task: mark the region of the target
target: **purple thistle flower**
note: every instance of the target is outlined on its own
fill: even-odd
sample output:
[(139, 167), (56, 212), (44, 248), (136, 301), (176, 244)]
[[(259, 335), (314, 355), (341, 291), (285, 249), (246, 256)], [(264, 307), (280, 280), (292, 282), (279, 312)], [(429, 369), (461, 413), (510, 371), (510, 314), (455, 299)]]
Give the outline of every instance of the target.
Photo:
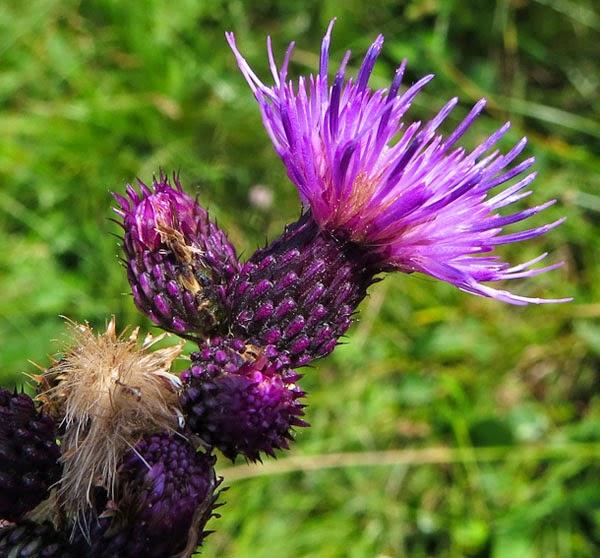
[[(368, 81), (383, 44), (383, 36), (379, 35), (365, 56), (356, 79), (345, 77), (350, 52), (346, 52), (331, 84), (328, 76), (329, 48), (334, 19), (322, 40), (319, 74), (299, 78), (297, 85), (286, 78), (294, 43), (290, 44), (280, 68), (276, 65), (269, 37), (267, 41), (268, 58), (274, 84), (268, 87), (255, 74), (238, 50), (232, 33), (225, 34), (241, 70), (258, 101), (266, 129), (303, 201), (310, 209), (312, 217), (322, 229), (369, 249), (380, 258), (382, 268), (424, 273), (452, 284), (464, 291), (514, 304), (563, 302), (571, 299), (545, 299), (520, 296), (483, 284), (494, 281), (531, 277), (558, 267), (561, 263), (533, 269), (547, 254), (513, 267), (492, 253), (496, 246), (537, 237), (559, 225), (565, 219), (519, 232), (502, 234), (503, 227), (526, 219), (553, 204), (555, 200), (504, 216), (497, 211), (531, 194), (524, 189), (535, 179), (535, 172), (527, 173), (534, 161), (533, 157), (514, 163), (526, 146), (525, 137), (506, 153), (494, 147), (510, 127), (508, 122), (470, 152), (456, 145), (484, 108), (485, 100), (480, 100), (452, 133), (445, 137), (436, 131), (459, 101), (451, 99), (428, 123), (408, 123), (403, 119), (413, 100), (433, 76), (426, 76), (400, 94), (400, 88), (406, 62), (399, 67), (388, 90), (371, 91)], [(490, 190), (504, 184), (505, 189), (492, 195)]]
[(207, 211), (183, 191), (177, 176), (174, 177), (175, 188), (165, 176), (161, 175), (150, 188), (140, 181), (138, 193), (132, 186), (127, 185), (127, 198), (114, 193), (120, 208), (114, 210), (123, 219), (124, 237), (123, 245), (129, 280), (136, 306), (155, 323), (165, 329), (186, 337), (198, 338), (220, 326), (221, 301), (220, 294), (222, 287), (238, 270), (239, 266), (235, 250), (222, 230), (210, 220)]
[(0, 519), (15, 521), (34, 508), (47, 497), (50, 486), (59, 480), (61, 467), (58, 462), (60, 450), (56, 442), (55, 423), (49, 416), (36, 410), (33, 400), (28, 395), (15, 393), (0, 388)]
[[(105, 502), (105, 509), (92, 523), (89, 535), (89, 547), (85, 549), (85, 556), (92, 558), (105, 558), (112, 557), (131, 558), (143, 556), (147, 558), (162, 558), (166, 556), (190, 556), (207, 534), (204, 529), (215, 507), (215, 491), (219, 483), (214, 470), (215, 457), (195, 450), (186, 439), (179, 435), (155, 434), (142, 439), (125, 458), (121, 466), (119, 479), (118, 498), (114, 501)], [(82, 535), (78, 533), (77, 540), (80, 545), (87, 546)]]
[(267, 358), (263, 352), (239, 339), (231, 338), (213, 338), (200, 345), (198, 352), (192, 354), (192, 366), (182, 374), (184, 389), (181, 400), (188, 427), (208, 445), (219, 448), (225, 456), (233, 460), (239, 453), (252, 461), (260, 460), (261, 452), (273, 456), (276, 449), (287, 449), (292, 438), (292, 427), (308, 426), (301, 418), (304, 406), (297, 401), (304, 396), (304, 392), (296, 385), (299, 375), (284, 366), (281, 360)]

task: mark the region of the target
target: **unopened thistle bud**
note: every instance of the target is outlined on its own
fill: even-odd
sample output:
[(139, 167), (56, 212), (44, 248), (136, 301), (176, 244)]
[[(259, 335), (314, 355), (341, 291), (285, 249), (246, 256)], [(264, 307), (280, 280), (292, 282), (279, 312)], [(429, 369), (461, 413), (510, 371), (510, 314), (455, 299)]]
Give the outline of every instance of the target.
[(28, 395), (15, 393), (0, 388), (0, 519), (15, 521), (34, 508), (47, 497), (49, 488), (60, 478), (60, 466), (58, 462), (60, 451), (56, 441), (54, 421), (47, 415), (36, 410), (33, 400)]
[(220, 481), (216, 477), (214, 469), (215, 457), (198, 452), (180, 435), (156, 434), (142, 439), (126, 456), (119, 470), (118, 490), (115, 498), (91, 525), (90, 542), (85, 554), (91, 558), (119, 557), (124, 558), (161, 558), (174, 556), (189, 557), (206, 535), (204, 528), (214, 509), (216, 497), (215, 491)]
[(288, 227), (282, 236), (267, 247), (256, 251), (230, 285), (229, 294), (232, 332), (248, 339), (253, 343), (287, 356), (290, 365), (296, 367), (305, 365), (315, 359), (329, 354), (350, 325), (358, 304), (366, 295), (368, 286), (375, 281), (375, 276), (381, 269), (380, 261), (359, 245), (336, 236), (318, 226), (307, 212), (298, 222)]
[(177, 177), (174, 177), (174, 188), (162, 174), (150, 187), (139, 181), (139, 193), (131, 186), (127, 186), (127, 197), (114, 194), (120, 207), (114, 211), (122, 217), (124, 231), (123, 246), (128, 275), (134, 300), (138, 308), (160, 327), (188, 338), (200, 338), (221, 326), (222, 300), (221, 292), (224, 284), (229, 281), (239, 266), (234, 248), (220, 228), (210, 220), (207, 211), (198, 204), (195, 199), (184, 193)]
[(51, 523), (47, 522), (38, 524), (30, 521), (23, 521), (16, 524), (11, 524), (0, 528), (0, 558), (78, 558), (85, 555), (80, 553), (78, 548), (74, 547), (63, 534), (57, 532)]
[(305, 394), (295, 383), (300, 377), (293, 371), (275, 364), (262, 351), (237, 339), (214, 338), (200, 345), (200, 350), (192, 355), (192, 365), (182, 376), (184, 387), (181, 400), (188, 427), (207, 444), (219, 448), (227, 458), (234, 459), (239, 453), (252, 461), (260, 460), (261, 452), (273, 456), (275, 449), (286, 449), (292, 439), (292, 427), (308, 426), (302, 419), (304, 406), (299, 401)]
[(96, 336), (88, 325), (72, 324), (72, 339), (69, 347), (60, 360), (41, 377), (39, 398), (44, 409), (54, 413), (61, 426), (62, 458), (63, 471), (58, 493), (60, 505), (69, 519), (80, 520), (93, 502), (94, 491), (98, 488), (105, 490), (112, 498), (116, 485), (116, 471), (123, 457), (141, 436), (155, 432), (175, 432), (181, 425), (178, 397), (180, 379), (169, 372), (172, 362), (181, 352), (182, 344), (159, 349), (153, 348), (166, 334), (157, 337), (147, 336), (139, 345), (137, 328), (128, 337), (116, 335), (114, 318), (109, 322), (106, 332)]

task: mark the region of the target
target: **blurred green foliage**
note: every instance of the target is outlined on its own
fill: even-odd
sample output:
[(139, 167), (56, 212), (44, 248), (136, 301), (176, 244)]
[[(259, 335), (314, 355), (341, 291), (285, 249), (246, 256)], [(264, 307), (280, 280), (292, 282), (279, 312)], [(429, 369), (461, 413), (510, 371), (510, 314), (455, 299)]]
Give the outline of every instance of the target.
[[(567, 263), (563, 269), (514, 286), (531, 296), (576, 296), (568, 305), (518, 308), (470, 296), (423, 277), (393, 275), (374, 287), (346, 344), (306, 373), (311, 429), (299, 432), (294, 454), (307, 456), (296, 468), (283, 459), (269, 465), (270, 474), (243, 479), (243, 465), (232, 470), (222, 519), (215, 520), (203, 556), (277, 557), (591, 557), (600, 555), (600, 408), (598, 371), (600, 360), (600, 189), (599, 52), (600, 15), (593, 0), (499, 0), (495, 2), (425, 0), (341, 1), (150, 0), (135, 2), (108, 0), (2, 0), (0, 6), (0, 379), (4, 385), (24, 382), (21, 374), (34, 371), (27, 359), (44, 364), (64, 333), (60, 314), (101, 327), (112, 312), (122, 323), (149, 325), (134, 310), (118, 255), (109, 193), (137, 176), (148, 181), (158, 169), (179, 170), (187, 190), (197, 193), (246, 255), (298, 215), (297, 197), (262, 128), (259, 113), (222, 37), (231, 28), (253, 66), (268, 74), (263, 38), (270, 32), (280, 53), (289, 40), (299, 40), (293, 72), (315, 70), (319, 40), (330, 17), (338, 16), (332, 50), (334, 60), (349, 46), (358, 58), (379, 31), (387, 38), (372, 84), (383, 88), (402, 58), (410, 59), (408, 82), (430, 71), (438, 76), (416, 103), (410, 117), (426, 118), (450, 96), (460, 96), (455, 123), (481, 95), (489, 98), (489, 108), (465, 141), (471, 146), (509, 117), (514, 125), (505, 146), (527, 134), (540, 174), (531, 204), (555, 197), (560, 200), (538, 222), (566, 214), (568, 222), (545, 238), (502, 250), (513, 261), (524, 261), (547, 249)], [(261, 183), (275, 196), (272, 209), (262, 210), (247, 202), (250, 189)], [(326, 453), (348, 452), (339, 467), (326, 468)]]

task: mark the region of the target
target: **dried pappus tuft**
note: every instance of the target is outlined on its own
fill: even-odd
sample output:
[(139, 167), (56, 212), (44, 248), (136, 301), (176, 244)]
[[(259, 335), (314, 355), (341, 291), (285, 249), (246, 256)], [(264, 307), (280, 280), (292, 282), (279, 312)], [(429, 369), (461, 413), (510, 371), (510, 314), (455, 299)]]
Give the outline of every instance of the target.
[(82, 519), (84, 509), (92, 504), (93, 488), (101, 487), (114, 495), (117, 469), (124, 454), (134, 446), (142, 436), (159, 431), (176, 431), (181, 420), (178, 399), (180, 380), (169, 372), (172, 363), (181, 353), (182, 343), (158, 350), (152, 347), (167, 334), (154, 337), (148, 334), (139, 346), (137, 328), (129, 336), (117, 335), (113, 316), (104, 333), (95, 335), (89, 325), (71, 323), (72, 347), (40, 378), (41, 388), (38, 397), (44, 409), (56, 418), (62, 432), (62, 454), (63, 474), (58, 491), (60, 501), (65, 513), (73, 519)]

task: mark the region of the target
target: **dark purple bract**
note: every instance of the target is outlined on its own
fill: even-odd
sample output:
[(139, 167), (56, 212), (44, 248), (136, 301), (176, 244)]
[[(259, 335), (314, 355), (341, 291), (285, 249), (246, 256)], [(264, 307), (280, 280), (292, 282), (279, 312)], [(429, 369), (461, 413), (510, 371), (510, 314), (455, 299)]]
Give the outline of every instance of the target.
[(13, 393), (0, 388), (0, 519), (17, 520), (30, 511), (47, 497), (49, 489), (59, 478), (61, 469), (59, 464), (60, 450), (56, 440), (55, 425), (52, 418), (36, 410), (33, 400), (26, 394)]

